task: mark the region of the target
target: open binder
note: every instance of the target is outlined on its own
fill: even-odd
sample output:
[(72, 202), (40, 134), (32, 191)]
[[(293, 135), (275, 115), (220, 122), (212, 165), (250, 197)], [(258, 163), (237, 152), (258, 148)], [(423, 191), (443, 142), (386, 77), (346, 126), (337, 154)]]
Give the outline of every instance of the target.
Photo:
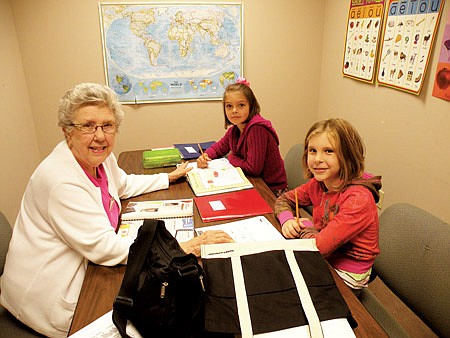
[(245, 175), (240, 167), (235, 167), (230, 164), (228, 160), (224, 158), (211, 160), (207, 168), (199, 168), (195, 165), (194, 169), (187, 173), (187, 178), (190, 185), (196, 196), (201, 196), (217, 194), (228, 192), (253, 188), (253, 186)]

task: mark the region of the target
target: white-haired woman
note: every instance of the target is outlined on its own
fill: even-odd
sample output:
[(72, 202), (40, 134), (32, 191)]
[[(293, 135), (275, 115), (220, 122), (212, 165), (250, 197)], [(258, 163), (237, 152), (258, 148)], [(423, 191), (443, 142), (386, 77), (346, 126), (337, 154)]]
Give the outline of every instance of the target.
[[(116, 136), (124, 114), (114, 92), (107, 86), (91, 83), (82, 83), (70, 90), (60, 99), (58, 121), (65, 137), (39, 165), (30, 179), (23, 197), (20, 210), (14, 227), (1, 284), (1, 303), (18, 319), (38, 332), (51, 337), (66, 337), (68, 332), (85, 274), (88, 262), (109, 266), (126, 263), (129, 250), (132, 240), (116, 235), (120, 210), (120, 199), (170, 187), (169, 183), (185, 175), (189, 170), (184, 163), (172, 172), (152, 175), (128, 175), (118, 167), (113, 151)], [(184, 251), (198, 253), (200, 243), (226, 242), (231, 240), (224, 232), (215, 232), (183, 244)]]

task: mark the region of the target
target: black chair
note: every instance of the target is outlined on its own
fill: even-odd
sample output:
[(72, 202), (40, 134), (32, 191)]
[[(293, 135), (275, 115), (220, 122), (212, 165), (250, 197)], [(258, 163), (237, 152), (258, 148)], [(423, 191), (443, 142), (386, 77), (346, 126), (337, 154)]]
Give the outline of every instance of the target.
[[(45, 337), (34, 331), (19, 321), (12, 315), (2, 306), (0, 304), (0, 338), (12, 338)], [(2, 275), (4, 268), (6, 256), (8, 249), (12, 233), (12, 229), (8, 221), (4, 215), (0, 211), (0, 275)]]

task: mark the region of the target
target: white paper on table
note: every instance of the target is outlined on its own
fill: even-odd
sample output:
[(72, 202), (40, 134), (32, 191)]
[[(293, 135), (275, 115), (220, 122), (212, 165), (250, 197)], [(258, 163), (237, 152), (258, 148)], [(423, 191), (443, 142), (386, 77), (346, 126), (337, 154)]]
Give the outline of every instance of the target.
[[(91, 323), (68, 337), (73, 338), (102, 338), (106, 337), (111, 338), (121, 338), (120, 334), (112, 320), (112, 310), (111, 310)], [(133, 338), (143, 338), (131, 322), (127, 323), (126, 331), (129, 336)]]

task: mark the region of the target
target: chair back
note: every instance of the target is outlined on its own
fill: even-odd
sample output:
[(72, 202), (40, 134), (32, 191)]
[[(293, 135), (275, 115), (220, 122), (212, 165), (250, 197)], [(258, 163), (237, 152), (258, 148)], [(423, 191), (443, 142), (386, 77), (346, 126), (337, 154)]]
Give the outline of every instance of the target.
[(380, 254), (377, 258), (373, 267), (374, 271), (381, 279), (397, 296), (439, 336), (450, 337), (450, 248), (450, 225), (437, 218), (429, 213), (414, 206), (404, 203), (399, 203), (389, 207), (380, 215)]
[(12, 233), (12, 229), (9, 223), (4, 214), (0, 211), (0, 277), (3, 273), (6, 257), (7, 252), (9, 247), (9, 243), (11, 238)]
[[(44, 337), (44, 336), (36, 332), (22, 323), (18, 320), (1, 305), (0, 306), (0, 337), (30, 338), (37, 337)], [(7, 251), (8, 251), (10, 239), (11, 239), (12, 231), (10, 224), (2, 212), (0, 210), (0, 276), (3, 274)]]
[(301, 163), (301, 159), (303, 155), (304, 149), (304, 143), (299, 143), (292, 146), (289, 150), (284, 159), (284, 164), (287, 177), (287, 181), (289, 189), (293, 189), (298, 186), (307, 182), (307, 181), (303, 176), (303, 171)]

